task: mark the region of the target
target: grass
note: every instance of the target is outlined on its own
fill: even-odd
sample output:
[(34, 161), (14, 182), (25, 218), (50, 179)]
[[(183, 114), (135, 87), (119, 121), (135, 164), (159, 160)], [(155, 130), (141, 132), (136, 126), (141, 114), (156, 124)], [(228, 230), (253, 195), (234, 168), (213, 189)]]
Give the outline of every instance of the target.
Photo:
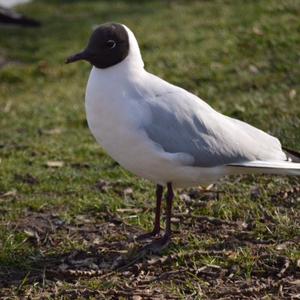
[[(223, 1), (74, 1), (41, 1), (19, 6), (18, 10), (42, 21), (43, 27), (36, 29), (1, 27), (0, 55), (6, 63), (0, 70), (0, 276), (1, 295), (69, 298), (130, 297), (137, 294), (147, 299), (158, 295), (182, 299), (236, 297), (290, 297), (296, 293), (296, 286), (291, 283), (299, 274), (300, 249), (299, 244), (299, 178), (283, 177), (246, 176), (222, 179), (213, 189), (222, 191), (218, 200), (214, 193), (202, 197), (196, 190), (178, 191), (178, 195), (190, 195), (191, 205), (178, 199), (174, 208), (180, 222), (174, 224), (175, 234), (174, 242), (162, 257), (176, 257), (152, 270), (149, 260), (138, 272), (129, 268), (128, 273), (116, 272), (107, 277), (85, 276), (79, 270), (90, 270), (91, 266), (78, 263), (82, 257), (92, 260), (101, 271), (101, 263), (113, 264), (117, 252), (134, 246), (128, 242), (130, 234), (151, 228), (154, 191), (152, 184), (136, 177), (124, 170), (104, 153), (93, 139), (87, 127), (84, 109), (84, 92), (90, 66), (85, 63), (64, 66), (64, 58), (83, 48), (94, 25), (112, 20), (123, 23), (132, 29), (138, 38), (147, 70), (198, 95), (221, 112), (248, 122), (278, 137), (288, 147), (300, 150), (299, 61), (300, 30), (298, 16), (300, 5), (295, 0)], [(62, 272), (52, 273), (61, 267), (62, 262), (75, 272), (70, 278)], [(254, 290), (241, 292), (243, 279)], [(150, 282), (145, 274), (146, 270), (155, 280)], [(53, 161), (60, 162), (59, 167), (50, 167)], [(184, 219), (179, 216), (186, 212), (190, 213)], [(285, 261), (290, 264), (284, 271)], [(148, 283), (141, 284), (146, 277)]]

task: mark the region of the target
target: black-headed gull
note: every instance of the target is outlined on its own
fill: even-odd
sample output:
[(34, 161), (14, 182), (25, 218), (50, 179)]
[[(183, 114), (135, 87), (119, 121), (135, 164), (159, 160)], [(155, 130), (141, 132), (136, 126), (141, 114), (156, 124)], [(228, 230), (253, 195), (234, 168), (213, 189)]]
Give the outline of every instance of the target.
[[(17, 25), (27, 27), (37, 27), (41, 25), (39, 21), (29, 18), (14, 11), (5, 7), (2, 7), (2, 3), (3, 1), (0, 1), (0, 24), (15, 25)], [(10, 8), (13, 4), (17, 4), (17, 1), (4, 1), (4, 6), (6, 3)]]
[(89, 128), (99, 144), (107, 151), (110, 156), (126, 169), (139, 176), (150, 180), (156, 184), (156, 214), (153, 231), (140, 237), (142, 238), (159, 235), (160, 229), (160, 210), (164, 186), (167, 186), (166, 228), (164, 236), (151, 242), (150, 249), (160, 250), (169, 243), (171, 235), (171, 215), (173, 196), (173, 187), (179, 187), (211, 184), (224, 175), (255, 173), (300, 175), (300, 154), (282, 148), (278, 139), (244, 122), (222, 115), (196, 96), (149, 73), (145, 70), (137, 40), (131, 30), (123, 24), (108, 23), (100, 26), (93, 32), (85, 50), (68, 58), (67, 63), (83, 60), (89, 61), (93, 65), (86, 89), (85, 104)]

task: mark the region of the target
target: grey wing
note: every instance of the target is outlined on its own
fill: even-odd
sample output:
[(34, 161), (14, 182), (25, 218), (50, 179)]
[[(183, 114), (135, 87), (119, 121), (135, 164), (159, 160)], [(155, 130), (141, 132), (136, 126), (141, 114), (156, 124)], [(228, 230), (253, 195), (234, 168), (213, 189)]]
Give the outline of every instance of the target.
[(147, 102), (151, 117), (149, 122), (143, 126), (147, 134), (150, 139), (161, 146), (166, 152), (173, 153), (186, 153), (190, 155), (194, 158), (193, 166), (205, 167), (209, 167), (256, 160), (283, 160), (285, 157), (281, 149), (281, 145), (277, 139), (245, 123), (225, 116), (215, 111), (207, 104), (200, 99), (182, 89), (174, 87), (175, 91), (168, 91), (148, 100)]

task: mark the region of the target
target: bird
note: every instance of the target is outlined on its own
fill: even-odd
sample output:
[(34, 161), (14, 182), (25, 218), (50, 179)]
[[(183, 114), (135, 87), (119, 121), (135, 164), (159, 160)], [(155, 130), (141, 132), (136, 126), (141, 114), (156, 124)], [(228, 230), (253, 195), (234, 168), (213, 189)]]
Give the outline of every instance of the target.
[[(300, 175), (300, 153), (283, 147), (278, 139), (244, 122), (219, 113), (197, 96), (146, 71), (137, 40), (133, 32), (124, 24), (111, 22), (99, 25), (92, 33), (85, 49), (67, 58), (67, 64), (82, 60), (89, 62), (92, 66), (85, 93), (85, 107), (89, 129), (96, 140), (106, 151), (109, 155), (123, 167), (138, 176), (151, 181), (156, 185), (156, 205), (153, 231), (138, 236), (137, 240), (147, 239), (152, 241), (146, 246), (153, 252), (159, 252), (169, 245), (172, 236), (171, 223), (172, 210), (175, 188), (207, 185), (215, 182), (223, 176), (230, 175), (256, 173), (290, 175)], [(167, 189), (165, 198), (166, 204), (165, 231), (161, 234), (160, 220), (164, 189)]]
[(25, 16), (18, 13), (13, 10), (0, 6), (0, 24), (11, 25), (15, 25), (25, 27), (37, 27), (41, 26), (41, 23), (40, 22), (36, 20)]

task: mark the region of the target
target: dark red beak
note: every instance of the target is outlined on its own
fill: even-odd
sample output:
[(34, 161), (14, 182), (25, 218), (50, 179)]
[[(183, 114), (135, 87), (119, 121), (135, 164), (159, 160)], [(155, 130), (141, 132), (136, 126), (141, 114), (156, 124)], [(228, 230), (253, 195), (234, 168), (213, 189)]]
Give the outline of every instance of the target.
[(78, 53), (67, 58), (65, 62), (67, 64), (75, 62), (79, 60), (86, 60), (88, 57), (87, 53), (85, 52), (87, 51), (83, 51), (79, 53)]

